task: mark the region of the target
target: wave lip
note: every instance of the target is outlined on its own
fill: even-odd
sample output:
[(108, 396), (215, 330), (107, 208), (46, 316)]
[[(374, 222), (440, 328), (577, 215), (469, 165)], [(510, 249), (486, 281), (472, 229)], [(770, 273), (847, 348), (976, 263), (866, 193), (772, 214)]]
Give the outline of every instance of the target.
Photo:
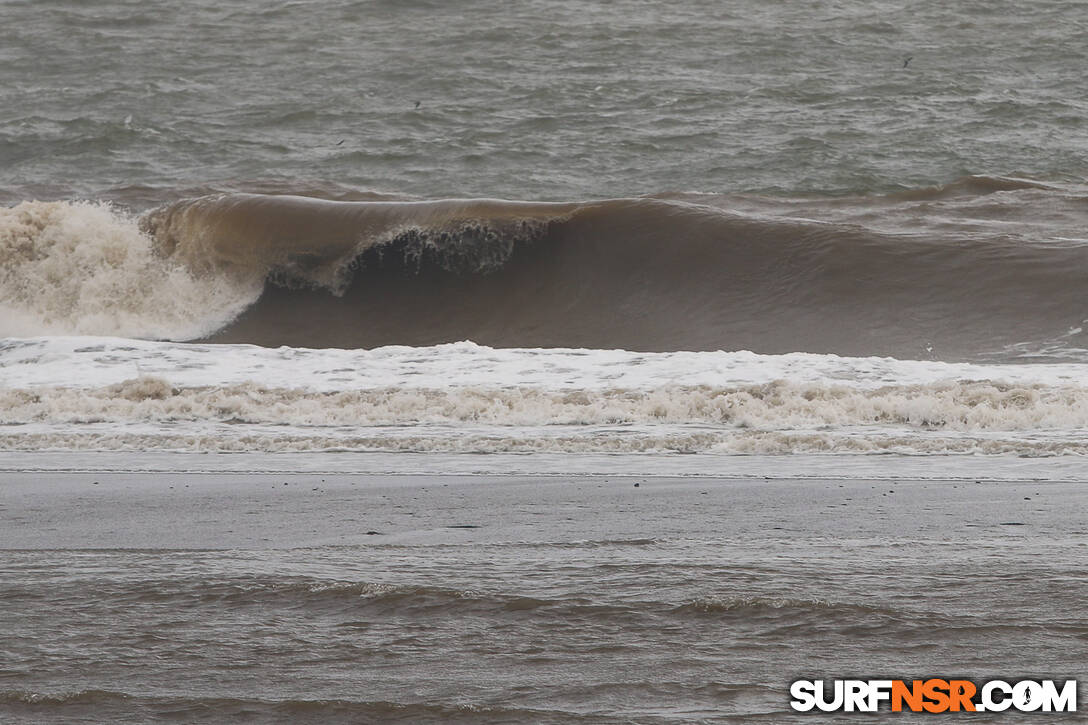
[(518, 244), (530, 243), (544, 235), (547, 224), (562, 219), (576, 204), (514, 202), (499, 200), (387, 201), (349, 202), (296, 196), (232, 193), (185, 200), (153, 210), (140, 219), (140, 228), (151, 236), (160, 255), (181, 260), (190, 268), (200, 270), (229, 268), (266, 276), (287, 287), (321, 287), (339, 296), (349, 287), (360, 256), (370, 249), (394, 246), (406, 260), (420, 266), (426, 258), (455, 273), (486, 273), (503, 267)]

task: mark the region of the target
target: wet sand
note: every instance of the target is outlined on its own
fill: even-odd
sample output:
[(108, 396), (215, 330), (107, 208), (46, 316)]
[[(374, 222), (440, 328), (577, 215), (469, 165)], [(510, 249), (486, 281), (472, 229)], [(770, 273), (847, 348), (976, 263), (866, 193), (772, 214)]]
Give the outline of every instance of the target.
[(1012, 482), (743, 479), (581, 476), (577, 477), (277, 474), (0, 472), (0, 549), (140, 548), (155, 549), (293, 548), (337, 544), (478, 542), (725, 536), (798, 543), (832, 537), (873, 538), (889, 545), (899, 541), (971, 541), (980, 538), (1061, 542), (1087, 533), (1088, 485), (1072, 482)]

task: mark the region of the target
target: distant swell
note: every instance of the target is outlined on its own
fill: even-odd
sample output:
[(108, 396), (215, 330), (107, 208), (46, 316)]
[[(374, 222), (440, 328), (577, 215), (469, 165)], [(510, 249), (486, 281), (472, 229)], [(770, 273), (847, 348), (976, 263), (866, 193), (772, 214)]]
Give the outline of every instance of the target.
[[(851, 199), (778, 199), (748, 195), (662, 194), (657, 197), (564, 203), (540, 203), (493, 200), (393, 201), (333, 201), (289, 195), (213, 194), (152, 209), (116, 243), (86, 243), (87, 234), (109, 234), (63, 221), (63, 209), (22, 205), (6, 212), (0, 230), (6, 287), (0, 302), (26, 320), (49, 322), (48, 330), (120, 335), (314, 347), (369, 348), (390, 344), (425, 345), (468, 339), (493, 347), (580, 347), (643, 350), (750, 350), (766, 353), (800, 351), (948, 360), (1025, 354), (1076, 357), (1088, 347), (1082, 324), (1087, 317), (1088, 243), (1081, 235), (1088, 209), (1083, 191), (997, 177), (968, 177), (943, 187)], [(41, 280), (58, 278), (73, 288), (62, 297), (41, 291)], [(67, 213), (94, 217), (96, 207), (69, 205)], [(79, 305), (61, 304), (78, 292)]]

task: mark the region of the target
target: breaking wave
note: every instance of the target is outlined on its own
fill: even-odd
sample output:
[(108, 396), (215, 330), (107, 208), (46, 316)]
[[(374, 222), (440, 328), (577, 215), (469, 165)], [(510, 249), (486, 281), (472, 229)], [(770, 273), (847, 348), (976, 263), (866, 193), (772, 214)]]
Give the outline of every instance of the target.
[(188, 339), (209, 335), (229, 322), (259, 297), (264, 280), (260, 274), (201, 274), (171, 258), (156, 253), (147, 236), (140, 231), (134, 221), (105, 204), (81, 202), (25, 202), (0, 213), (0, 336), (27, 336), (49, 334), (112, 335), (128, 337)]
[(370, 348), (388, 344), (425, 345), (467, 339), (495, 347), (575, 347), (674, 350), (748, 349), (766, 353), (801, 351), (946, 360), (1033, 355), (1079, 359), (1087, 347), (1083, 323), (1088, 315), (1083, 293), (1088, 278), (1088, 242), (1081, 235), (1086, 211), (1084, 191), (1016, 179), (970, 177), (939, 188), (848, 199), (776, 199), (746, 195), (662, 194), (655, 197), (562, 203), (485, 200), (399, 201), (337, 201), (282, 194), (213, 194), (161, 205), (137, 219), (90, 203), (26, 202), (0, 213), (0, 300), (5, 312), (0, 334), (95, 334), (315, 347)]

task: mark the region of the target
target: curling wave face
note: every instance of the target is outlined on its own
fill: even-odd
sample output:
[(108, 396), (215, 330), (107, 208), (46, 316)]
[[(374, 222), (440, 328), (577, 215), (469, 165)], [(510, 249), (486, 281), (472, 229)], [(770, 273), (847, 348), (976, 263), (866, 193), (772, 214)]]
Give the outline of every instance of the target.
[(1086, 190), (1015, 179), (970, 177), (942, 187), (885, 196), (829, 199), (776, 199), (746, 195), (663, 194), (656, 197), (564, 203), (540, 203), (493, 200), (391, 201), (335, 201), (282, 194), (214, 194), (162, 205), (136, 221), (95, 205), (25, 203), (4, 212), (0, 229), (7, 319), (30, 321), (0, 333), (25, 334), (22, 329), (314, 347), (369, 348), (390, 344), (429, 345), (466, 339), (496, 347), (588, 347), (654, 351), (747, 349), (762, 353), (809, 352), (952, 360), (1031, 356), (1083, 359), (1088, 243), (1081, 236)]

